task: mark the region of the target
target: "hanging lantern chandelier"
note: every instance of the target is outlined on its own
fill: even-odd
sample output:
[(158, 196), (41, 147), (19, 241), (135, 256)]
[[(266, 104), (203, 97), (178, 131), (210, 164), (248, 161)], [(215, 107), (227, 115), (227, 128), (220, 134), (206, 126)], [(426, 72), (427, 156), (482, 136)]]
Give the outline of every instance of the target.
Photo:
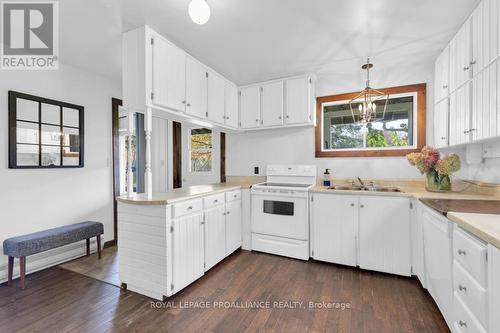
[[(350, 108), (354, 123), (360, 123), (365, 124), (379, 120), (384, 119), (389, 97), (389, 95), (380, 91), (370, 87), (370, 70), (373, 66), (368, 58), (366, 63), (361, 68), (367, 72), (366, 88), (349, 102)], [(377, 114), (382, 115), (377, 118)], [(383, 106), (383, 110), (379, 109)]]

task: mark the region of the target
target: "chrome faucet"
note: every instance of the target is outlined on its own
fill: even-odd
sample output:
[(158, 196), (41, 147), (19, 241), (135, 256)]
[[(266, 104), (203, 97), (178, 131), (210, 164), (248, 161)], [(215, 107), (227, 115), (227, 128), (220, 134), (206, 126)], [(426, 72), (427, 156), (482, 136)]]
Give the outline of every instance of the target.
[(358, 182), (359, 180), (360, 185), (364, 187), (365, 185), (363, 181), (362, 181), (360, 177), (357, 177)]

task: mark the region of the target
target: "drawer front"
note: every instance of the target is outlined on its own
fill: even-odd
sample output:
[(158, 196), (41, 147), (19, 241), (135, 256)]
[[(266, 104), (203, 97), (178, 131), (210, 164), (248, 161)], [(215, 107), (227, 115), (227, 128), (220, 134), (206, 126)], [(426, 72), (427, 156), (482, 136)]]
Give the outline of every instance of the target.
[(173, 205), (173, 216), (174, 218), (197, 212), (202, 210), (203, 206), (202, 203), (202, 199), (196, 199), (194, 200), (190, 200), (178, 203)]
[(469, 274), (466, 271), (457, 261), (454, 261), (453, 269), (454, 291), (472, 313), (475, 315), (482, 325), (487, 326), (486, 316), (487, 310), (487, 291)]
[(456, 332), (465, 333), (486, 333), (486, 331), (482, 325), (478, 322), (460, 299), (455, 292), (454, 301), (454, 321), (453, 325)]
[(213, 195), (206, 197), (203, 198), (203, 202), (204, 206), (205, 209), (224, 204), (225, 200), (225, 195), (224, 193), (220, 193), (220, 194)]
[(486, 245), (482, 243), (455, 225), (453, 237), (453, 243), (454, 257), (482, 286), (486, 288), (487, 272), (487, 264), (486, 260), (487, 256), (487, 249)]
[(229, 191), (225, 193), (226, 195), (226, 202), (229, 202), (239, 200), (241, 199), (241, 190), (232, 190), (234, 191)]

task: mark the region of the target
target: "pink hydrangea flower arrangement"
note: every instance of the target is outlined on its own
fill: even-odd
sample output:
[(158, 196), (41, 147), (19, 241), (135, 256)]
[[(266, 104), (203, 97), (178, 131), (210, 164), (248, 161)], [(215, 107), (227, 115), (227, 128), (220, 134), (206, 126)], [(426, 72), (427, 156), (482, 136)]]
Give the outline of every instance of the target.
[(426, 175), (427, 179), (427, 189), (430, 191), (451, 191), (451, 186), (450, 175), (460, 169), (460, 159), (458, 155), (452, 153), (447, 155), (440, 159), (440, 153), (435, 149), (425, 146), (420, 153), (412, 153), (407, 155), (407, 158), (410, 164), (416, 167), (421, 173)]

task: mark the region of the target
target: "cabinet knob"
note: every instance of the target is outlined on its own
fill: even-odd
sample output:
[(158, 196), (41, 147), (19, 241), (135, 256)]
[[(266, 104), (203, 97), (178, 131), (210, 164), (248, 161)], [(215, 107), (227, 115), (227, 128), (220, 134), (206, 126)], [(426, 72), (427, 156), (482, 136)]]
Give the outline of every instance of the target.
[(463, 327), (467, 327), (467, 323), (464, 321), (460, 320), (459, 323), (460, 326)]
[(282, 119), (282, 116), (279, 116), (278, 119)]
[(360, 208), (364, 208), (364, 205), (362, 204), (361, 203)]
[(468, 66), (466, 66), (462, 69), (465, 71), (469, 70), (470, 67)]
[(180, 103), (185, 104), (186, 104), (186, 100), (184, 100)]
[(259, 119), (256, 119), (256, 122), (259, 122)]
[(190, 107), (192, 105), (189, 103), (187, 103), (187, 107)]
[(289, 117), (289, 115), (286, 115), (287, 120)]
[(473, 128), (468, 131), (471, 132), (477, 131), (475, 130), (477, 129)]
[(230, 213), (230, 211), (227, 211), (226, 214), (229, 215)]
[(441, 137), (441, 140), (446, 140), (446, 137)]
[(215, 198), (214, 203), (217, 203), (219, 201), (216, 199)]
[(356, 205), (353, 203), (351, 203), (350, 206), (353, 207)]
[(460, 285), (458, 286), (459, 290), (460, 291), (464, 291), (464, 292), (468, 289), (464, 286)]
[(476, 64), (476, 60), (472, 60), (470, 63), (470, 65), (475, 65)]
[(461, 249), (458, 250), (458, 255), (464, 255), (465, 256), (466, 255), (466, 251)]
[(466, 134), (470, 133), (470, 130), (464, 130), (464, 134)]
[(192, 210), (193, 208), (194, 207), (191, 206), (187, 207), (187, 210)]
[(443, 85), (443, 89), (447, 89), (448, 87), (448, 85)]

